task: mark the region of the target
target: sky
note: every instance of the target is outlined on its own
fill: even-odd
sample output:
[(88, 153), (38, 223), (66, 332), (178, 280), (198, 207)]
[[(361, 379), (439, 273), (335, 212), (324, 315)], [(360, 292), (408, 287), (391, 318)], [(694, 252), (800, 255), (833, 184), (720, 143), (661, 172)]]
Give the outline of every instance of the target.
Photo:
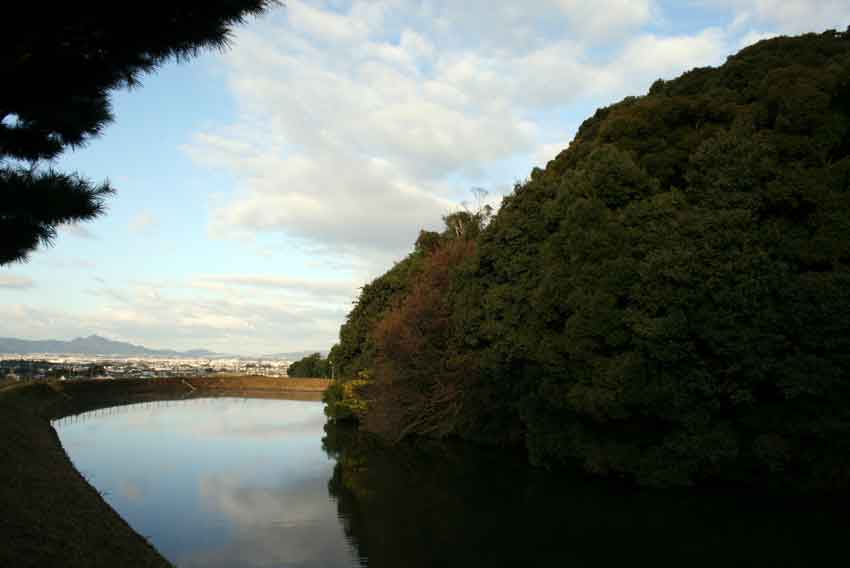
[(284, 5), (236, 29), (229, 50), (204, 54), (188, 62), (168, 64), (144, 79), (141, 88), (113, 93), (116, 121), (85, 148), (63, 154), (52, 166), (100, 181), (108, 178), (119, 192), (109, 200), (107, 214), (90, 223), (62, 227), (54, 246), (35, 252), (28, 263), (0, 267), (0, 336), (30, 339), (69, 339), (94, 333), (155, 348), (205, 348), (225, 353), (255, 355), (331, 347), (360, 288), (408, 254), (420, 229), (439, 229), (442, 217), (471, 203), (473, 188), (483, 188), (494, 206), (536, 167), (542, 167), (568, 145), (584, 118), (628, 95), (643, 95), (657, 78), (671, 79), (694, 67), (722, 64), (728, 56), (763, 38), (850, 27), (850, 0), (525, 0), (521, 2), (432, 0), (315, 1), (287, 0)]

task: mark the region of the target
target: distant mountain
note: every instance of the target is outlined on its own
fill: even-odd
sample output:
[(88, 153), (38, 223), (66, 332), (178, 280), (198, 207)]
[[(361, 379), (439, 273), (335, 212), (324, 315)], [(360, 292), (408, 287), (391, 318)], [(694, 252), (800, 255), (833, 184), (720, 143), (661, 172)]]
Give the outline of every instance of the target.
[(69, 341), (53, 340), (27, 340), (12, 338), (0, 338), (0, 353), (29, 354), (43, 353), (48, 354), (78, 354), (83, 355), (173, 357), (211, 357), (220, 355), (214, 352), (202, 349), (198, 349), (181, 352), (172, 350), (158, 350), (119, 341), (115, 341), (96, 335), (73, 339)]

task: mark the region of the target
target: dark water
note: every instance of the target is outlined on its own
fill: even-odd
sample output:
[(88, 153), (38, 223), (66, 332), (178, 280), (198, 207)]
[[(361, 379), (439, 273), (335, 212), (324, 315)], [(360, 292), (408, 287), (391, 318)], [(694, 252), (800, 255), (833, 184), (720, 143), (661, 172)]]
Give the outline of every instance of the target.
[(56, 422), (60, 439), (77, 467), (127, 521), (178, 566), (406, 567), (473, 566), (816, 566), (846, 563), (850, 526), (845, 502), (835, 499), (796, 498), (746, 491), (657, 492), (619, 488), (573, 476), (555, 476), (521, 466), (516, 458), (465, 446), (422, 443), (388, 450), (347, 429), (325, 427), (321, 403), (285, 400), (201, 399), (187, 401), (133, 405), (98, 411)]

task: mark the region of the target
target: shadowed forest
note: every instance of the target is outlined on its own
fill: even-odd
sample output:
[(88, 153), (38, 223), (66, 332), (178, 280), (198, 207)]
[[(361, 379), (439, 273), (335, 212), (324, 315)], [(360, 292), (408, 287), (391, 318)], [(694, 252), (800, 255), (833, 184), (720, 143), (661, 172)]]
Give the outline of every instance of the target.
[(733, 482), (816, 488), (846, 488), (850, 482), (850, 131), (850, 33), (828, 32), (763, 41), (740, 52), (718, 68), (697, 68), (672, 81), (657, 81), (646, 96), (628, 98), (588, 118), (569, 147), (515, 188), (495, 216), (487, 208), (448, 214), (442, 233), (422, 231), (410, 254), (363, 288), (328, 357), (337, 378), (325, 395), (327, 415), (394, 442), (411, 437), (451, 438), (523, 448), (532, 464), (553, 468), (577, 464), (590, 473), (659, 486)]

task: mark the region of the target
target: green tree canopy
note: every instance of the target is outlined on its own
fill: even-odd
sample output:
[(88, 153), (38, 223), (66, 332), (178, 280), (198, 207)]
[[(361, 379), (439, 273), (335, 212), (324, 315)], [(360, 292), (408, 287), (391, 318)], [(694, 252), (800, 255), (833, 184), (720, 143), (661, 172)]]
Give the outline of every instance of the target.
[(0, 62), (4, 79), (0, 99), (0, 265), (21, 260), (40, 245), (51, 244), (59, 224), (93, 219), (104, 211), (104, 199), (114, 190), (108, 182), (96, 184), (75, 173), (62, 173), (40, 165), (59, 156), (66, 149), (79, 147), (100, 134), (113, 117), (109, 97), (115, 89), (138, 86), (141, 76), (171, 59), (185, 60), (205, 49), (226, 47), (232, 28), (250, 15), (260, 13), (274, 4), (274, 0), (212, 0), (204, 2), (182, 1), (125, 5), (105, 2), (62, 2), (46, 5), (36, 2), (16, 2), (4, 7), (4, 27), (0, 45)]
[(331, 371), (328, 359), (322, 357), (320, 353), (316, 352), (290, 364), (287, 369), (287, 376), (295, 378), (330, 378)]

